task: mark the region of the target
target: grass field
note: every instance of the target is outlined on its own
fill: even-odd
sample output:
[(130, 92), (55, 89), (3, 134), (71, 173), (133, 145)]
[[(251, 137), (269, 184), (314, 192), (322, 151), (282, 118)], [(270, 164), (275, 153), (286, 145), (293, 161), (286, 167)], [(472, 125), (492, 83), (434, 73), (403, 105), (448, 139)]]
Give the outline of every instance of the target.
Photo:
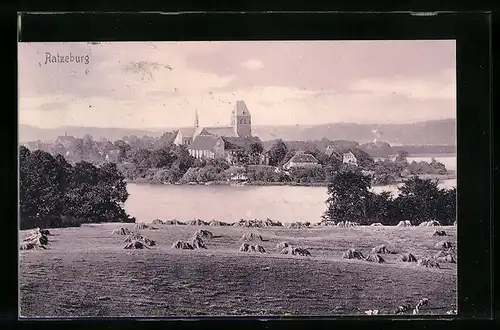
[[(446, 240), (456, 244), (456, 227), (367, 227), (345, 228), (329, 227), (309, 229), (262, 229), (229, 227), (159, 226), (160, 230), (140, 230), (143, 235), (156, 241), (157, 245), (148, 250), (125, 250), (125, 236), (111, 234), (114, 228), (125, 227), (132, 228), (134, 224), (101, 224), (77, 228), (52, 229), (47, 251), (20, 251), (20, 317), (112, 317), (116, 316), (143, 317), (245, 315), (358, 315), (369, 309), (378, 309), (383, 314), (391, 314), (398, 305), (409, 304), (414, 307), (421, 298), (428, 298), (431, 305), (420, 314), (442, 314), (451, 309), (456, 309), (457, 264), (440, 264), (442, 269), (431, 269), (399, 261), (400, 253), (410, 252), (418, 258), (432, 256), (440, 249), (434, 248), (436, 242)], [(342, 253), (352, 247), (362, 250), (365, 255), (375, 246), (383, 244), (398, 254), (382, 255), (388, 263), (381, 264), (341, 259)], [(216, 237), (205, 240), (207, 250), (177, 250), (170, 247), (178, 239), (189, 239), (200, 227), (211, 231)], [(238, 252), (242, 234), (252, 232), (262, 235), (268, 241), (251, 243), (262, 245), (266, 250), (265, 254)], [(309, 249), (311, 257), (280, 255), (275, 245), (283, 241)], [(432, 237), (434, 230), (445, 230), (449, 236)], [(22, 238), (29, 233), (20, 232)]]

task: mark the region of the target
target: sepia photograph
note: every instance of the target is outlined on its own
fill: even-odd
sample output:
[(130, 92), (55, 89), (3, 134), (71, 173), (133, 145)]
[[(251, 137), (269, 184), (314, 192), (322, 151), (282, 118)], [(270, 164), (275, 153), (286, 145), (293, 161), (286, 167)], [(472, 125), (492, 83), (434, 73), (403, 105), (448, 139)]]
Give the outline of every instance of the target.
[(456, 44), (454, 40), (334, 40), (326, 41), (96, 42), (18, 43), (19, 245), (19, 318), (145, 317), (149, 318), (328, 316), (457, 315), (457, 229)]

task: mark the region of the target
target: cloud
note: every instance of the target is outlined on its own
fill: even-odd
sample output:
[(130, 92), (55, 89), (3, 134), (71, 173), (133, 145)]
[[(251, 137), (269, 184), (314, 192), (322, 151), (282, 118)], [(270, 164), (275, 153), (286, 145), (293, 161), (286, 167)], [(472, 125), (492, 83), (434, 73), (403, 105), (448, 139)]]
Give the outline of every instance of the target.
[[(20, 45), (19, 70), (19, 98), (61, 95), (69, 95), (73, 98), (79, 99), (85, 97), (104, 97), (121, 100), (125, 99), (149, 101), (145, 97), (147, 92), (151, 90), (166, 91), (181, 91), (185, 93), (201, 93), (226, 86), (234, 77), (223, 76), (191, 68), (188, 62), (180, 53), (175, 51), (176, 45), (172, 43), (158, 43), (154, 48), (142, 43), (105, 43), (90, 47), (87, 43), (51, 44), (34, 43)], [(57, 53), (63, 55), (70, 52), (75, 55), (88, 54), (90, 58), (89, 65), (66, 63), (49, 65), (39, 64), (43, 60), (46, 52)]]
[[(35, 105), (43, 103), (49, 103), (51, 99), (27, 99), (24, 103), (29, 110), (20, 112), (20, 122), (40, 126), (49, 127), (67, 125), (138, 128), (143, 127), (159, 127), (172, 128), (193, 125), (194, 113), (198, 109), (201, 126), (229, 125), (231, 110), (237, 100), (244, 100), (251, 112), (253, 125), (308, 125), (332, 122), (347, 122), (370, 123), (418, 121), (430, 118), (449, 118), (455, 116), (456, 103), (452, 100), (435, 98), (422, 101), (418, 99), (378, 92), (355, 92), (326, 90), (316, 91), (277, 86), (256, 86), (252, 88), (242, 88), (231, 91), (217, 91), (200, 94), (184, 94), (180, 92), (164, 92), (160, 90), (152, 90), (144, 94), (145, 98), (134, 101), (126, 100), (115, 100), (104, 97), (92, 97), (74, 102), (65, 99), (69, 107), (65, 110), (40, 111)], [(434, 113), (439, 109), (439, 114)]]
[(263, 67), (263, 64), (258, 60), (249, 60), (247, 61), (242, 63), (241, 65), (248, 70), (257, 70)]
[(59, 110), (63, 110), (67, 109), (69, 104), (66, 102), (46, 102), (48, 103), (43, 103), (39, 105), (40, 110), (45, 111)]
[(455, 73), (449, 70), (444, 70), (433, 77), (416, 79), (417, 78), (409, 79), (400, 77), (392, 78), (375, 78), (361, 79), (349, 85), (349, 90), (356, 92), (378, 93), (383, 96), (386, 95), (402, 95), (408, 98), (423, 100), (436, 99), (445, 99), (454, 100), (456, 97), (456, 88)]
[[(201, 125), (229, 124), (229, 115), (236, 100), (245, 100), (252, 114), (255, 125), (277, 124), (302, 125), (341, 121), (364, 122), (404, 122), (455, 116), (455, 69), (422, 71), (422, 75), (415, 74), (416, 68), (407, 64), (412, 61), (403, 56), (396, 57), (400, 64), (389, 73), (387, 67), (369, 71), (380, 63), (397, 61), (384, 59), (369, 64), (363, 57), (347, 65), (347, 60), (352, 58), (339, 51), (322, 53), (317, 46), (300, 46), (266, 44), (265, 51), (259, 50), (255, 43), (246, 43), (244, 48), (237, 48), (231, 43), (104, 43), (95, 46), (84, 43), (49, 44), (23, 44), (19, 46), (19, 122), (45, 127), (72, 125), (111, 127), (178, 127), (192, 124), (195, 110), (199, 110)], [(70, 52), (74, 55), (90, 55), (90, 65), (62, 64), (43, 65), (38, 63), (44, 60), (46, 51), (63, 55)], [(360, 54), (353, 45), (341, 49), (348, 54)], [(346, 58), (341, 64), (331, 58), (336, 54)], [(293, 61), (295, 54), (307, 56), (307, 60)], [(276, 54), (280, 48), (285, 56), (278, 61)], [(218, 64), (221, 70), (209, 70)], [(403, 68), (411, 68), (413, 74), (409, 74)], [(221, 45), (225, 46), (227, 51), (221, 52)], [(210, 61), (205, 66), (195, 64)], [(266, 70), (257, 70), (264, 67), (262, 62), (266, 63)], [(418, 69), (426, 67), (422, 61)]]

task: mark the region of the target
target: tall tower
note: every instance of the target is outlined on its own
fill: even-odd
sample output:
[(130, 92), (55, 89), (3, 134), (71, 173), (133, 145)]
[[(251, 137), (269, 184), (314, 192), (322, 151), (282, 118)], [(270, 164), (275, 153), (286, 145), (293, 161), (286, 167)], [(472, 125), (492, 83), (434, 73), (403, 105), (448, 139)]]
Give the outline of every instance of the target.
[(232, 112), (231, 119), (231, 124), (234, 129), (237, 136), (242, 137), (252, 137), (251, 126), (251, 115), (244, 101), (237, 101), (235, 107)]
[(194, 127), (197, 128), (199, 127), (199, 121), (198, 112), (196, 108), (195, 112)]

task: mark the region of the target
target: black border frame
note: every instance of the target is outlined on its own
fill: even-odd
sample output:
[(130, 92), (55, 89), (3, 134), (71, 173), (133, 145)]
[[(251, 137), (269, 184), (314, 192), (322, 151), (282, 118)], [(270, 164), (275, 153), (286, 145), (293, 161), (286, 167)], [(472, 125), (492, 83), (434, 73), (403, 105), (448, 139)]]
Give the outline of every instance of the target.
[[(493, 159), (492, 140), (492, 93), (491, 14), (486, 12), (458, 13), (440, 13), (436, 15), (415, 15), (408, 12), (392, 13), (350, 13), (328, 12), (288, 13), (284, 12), (218, 13), (198, 13), (171, 14), (161, 13), (142, 14), (130, 13), (73, 13), (50, 15), (23, 14), (19, 38), (21, 42), (80, 41), (159, 41), (194, 40), (261, 40), (398, 39), (457, 39), (457, 96), (458, 186), (459, 266), (458, 270), (459, 320), (471, 319), (473, 313), (475, 319), (487, 319), (493, 317), (492, 219), (492, 163)], [(423, 322), (406, 323), (407, 318), (390, 317), (396, 322), (391, 323), (385, 318), (374, 317), (367, 320), (356, 319), (357, 323), (376, 325), (373, 321), (385, 327), (396, 324), (407, 326), (424, 326)], [(5, 317), (17, 319), (17, 271), (9, 288), (16, 299)], [(17, 195), (12, 194), (17, 190), (17, 159), (13, 158), (12, 173), (4, 178), (16, 188), (11, 193), (13, 205), (17, 205)], [(15, 111), (13, 117), (16, 127), (9, 135), (11, 141), (17, 141), (17, 116)], [(343, 325), (352, 324), (353, 317), (335, 317)], [(295, 326), (314, 319), (307, 317), (293, 318)], [(17, 270), (17, 244), (14, 238), (14, 266), (8, 266)], [(314, 322), (316, 326), (326, 325), (326, 317)], [(79, 322), (95, 328), (95, 320)], [(17, 105), (16, 83), (9, 96), (15, 95), (15, 105)], [(17, 143), (11, 150), (17, 155)], [(26, 325), (34, 323), (30, 321), (20, 321)], [(67, 5), (68, 9), (75, 9), (74, 5)], [(225, 318), (232, 320), (243, 318)], [(17, 207), (12, 210), (17, 214)]]

